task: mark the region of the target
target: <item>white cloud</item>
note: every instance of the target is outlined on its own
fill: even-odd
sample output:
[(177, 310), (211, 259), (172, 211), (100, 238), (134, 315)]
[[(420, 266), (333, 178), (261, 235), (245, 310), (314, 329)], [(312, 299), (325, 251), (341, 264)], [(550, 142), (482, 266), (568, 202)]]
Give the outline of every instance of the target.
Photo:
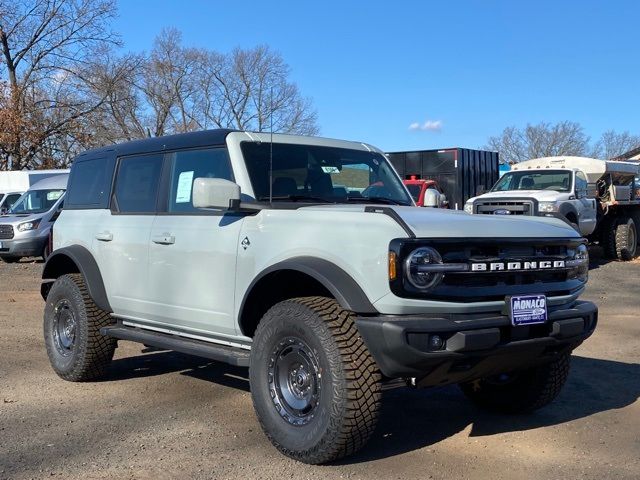
[(409, 130), (414, 131), (441, 131), (443, 123), (441, 120), (426, 120), (424, 123), (414, 122), (409, 125)]

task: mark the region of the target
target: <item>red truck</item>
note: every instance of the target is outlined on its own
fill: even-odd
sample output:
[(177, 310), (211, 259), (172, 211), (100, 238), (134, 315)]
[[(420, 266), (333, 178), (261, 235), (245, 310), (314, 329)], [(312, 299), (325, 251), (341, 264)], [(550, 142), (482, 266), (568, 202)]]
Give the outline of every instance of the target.
[[(442, 189), (435, 180), (418, 178), (417, 175), (413, 175), (408, 179), (404, 180), (403, 182), (414, 199), (417, 206), (423, 207), (448, 208), (448, 201)], [(432, 189), (431, 193), (428, 189)]]

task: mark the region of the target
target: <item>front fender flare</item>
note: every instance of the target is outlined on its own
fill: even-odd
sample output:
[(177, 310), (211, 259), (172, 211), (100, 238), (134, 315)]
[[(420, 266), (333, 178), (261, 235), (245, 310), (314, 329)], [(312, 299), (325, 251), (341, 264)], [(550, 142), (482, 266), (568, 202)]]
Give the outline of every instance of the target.
[(255, 285), (266, 276), (277, 271), (292, 270), (306, 274), (313, 278), (325, 287), (334, 297), (339, 304), (345, 309), (364, 314), (373, 314), (378, 313), (360, 286), (348, 273), (329, 261), (317, 257), (299, 256), (277, 263), (265, 269), (256, 276), (245, 293), (240, 308), (240, 318), (244, 309), (245, 303)]

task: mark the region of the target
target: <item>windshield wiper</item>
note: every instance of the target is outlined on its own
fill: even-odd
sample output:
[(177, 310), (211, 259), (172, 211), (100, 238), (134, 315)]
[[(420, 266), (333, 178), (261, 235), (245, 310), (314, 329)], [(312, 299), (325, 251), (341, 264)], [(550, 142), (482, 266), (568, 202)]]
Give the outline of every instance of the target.
[[(293, 195), (272, 196), (270, 200), (277, 201), (291, 201), (295, 202), (300, 201), (307, 201), (323, 203), (335, 203), (325, 198), (299, 194), (291, 194)], [(271, 197), (267, 196), (258, 197), (258, 201), (269, 201)]]
[(395, 205), (408, 206), (409, 204), (405, 202), (402, 202), (385, 197), (380, 197), (374, 196), (372, 197), (347, 197), (347, 201), (351, 202), (360, 203), (374, 203)]

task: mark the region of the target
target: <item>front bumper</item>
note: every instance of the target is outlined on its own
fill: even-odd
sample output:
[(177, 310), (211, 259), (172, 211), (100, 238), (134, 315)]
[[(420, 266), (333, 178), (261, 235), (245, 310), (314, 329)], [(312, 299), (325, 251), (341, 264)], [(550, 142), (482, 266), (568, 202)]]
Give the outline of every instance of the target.
[[(420, 387), (464, 382), (488, 376), (524, 368), (551, 361), (559, 355), (574, 349), (594, 332), (597, 322), (598, 309), (592, 302), (578, 301), (569, 307), (549, 308), (548, 321), (544, 324), (512, 327), (508, 315), (494, 314), (463, 314), (387, 316), (362, 317), (356, 318), (356, 324), (363, 339), (383, 374), (389, 378), (415, 377)], [(435, 334), (439, 337), (442, 345), (432, 341)]]
[(0, 240), (0, 257), (18, 257), (39, 256), (41, 255), (48, 240), (47, 236), (42, 237), (38, 236), (36, 237), (31, 237), (23, 239)]

